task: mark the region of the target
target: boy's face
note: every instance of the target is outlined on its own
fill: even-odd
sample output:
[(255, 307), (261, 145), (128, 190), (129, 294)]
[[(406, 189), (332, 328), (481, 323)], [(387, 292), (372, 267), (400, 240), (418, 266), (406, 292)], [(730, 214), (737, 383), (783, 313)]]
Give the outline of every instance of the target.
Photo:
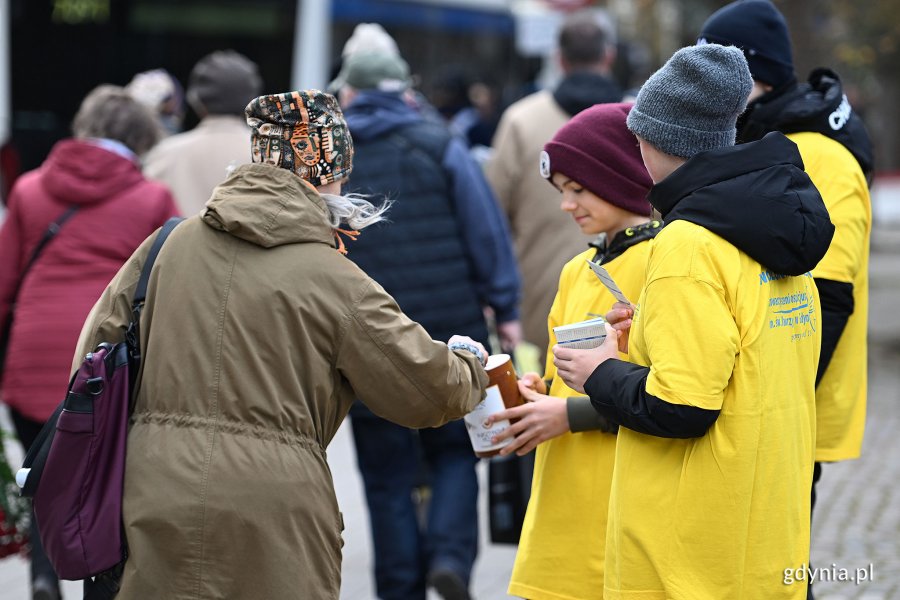
[(551, 182), (562, 194), (560, 208), (571, 215), (583, 233), (595, 235), (608, 230), (617, 226), (621, 218), (621, 209), (605, 201), (576, 182), (558, 172), (553, 172)]

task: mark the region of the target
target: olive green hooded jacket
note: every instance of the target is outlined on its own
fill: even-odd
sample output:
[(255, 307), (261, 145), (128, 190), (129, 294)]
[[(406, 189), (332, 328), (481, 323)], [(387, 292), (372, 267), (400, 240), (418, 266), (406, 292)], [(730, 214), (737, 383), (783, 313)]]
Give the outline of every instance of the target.
[[(154, 265), (141, 324), (143, 364), (128, 443), (124, 497), (124, 524), (130, 551), (118, 599), (335, 599), (339, 597), (342, 523), (325, 451), (356, 396), (379, 416), (408, 427), (438, 426), (470, 411), (481, 400), (487, 377), (475, 357), (432, 340), (420, 326), (406, 317), (382, 288), (336, 250), (323, 199), (295, 174), (265, 164), (242, 165), (214, 192), (203, 214), (180, 223), (165, 244)], [(101, 341), (122, 341), (136, 284), (153, 237), (149, 238), (120, 270), (95, 306), (82, 331), (76, 362)]]

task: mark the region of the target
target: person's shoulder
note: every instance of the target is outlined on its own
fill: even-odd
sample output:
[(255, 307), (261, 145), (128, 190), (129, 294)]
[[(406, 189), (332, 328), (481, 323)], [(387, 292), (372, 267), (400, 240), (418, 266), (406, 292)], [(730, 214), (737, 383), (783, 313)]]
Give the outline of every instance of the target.
[(156, 208), (161, 204), (167, 204), (175, 201), (168, 185), (145, 176), (135, 183), (133, 187), (128, 190), (128, 194), (139, 202), (143, 206)]
[(540, 90), (516, 101), (507, 108), (504, 115), (508, 119), (514, 121), (519, 121), (531, 118), (534, 114), (554, 110), (555, 104), (552, 94), (549, 90)]
[(597, 253), (597, 248), (589, 248), (570, 259), (564, 266), (562, 270), (564, 275), (569, 275), (573, 273), (578, 273), (582, 269), (587, 270), (588, 268), (585, 261), (590, 261)]
[(191, 145), (193, 137), (190, 131), (172, 135), (161, 140), (143, 157), (143, 171), (151, 176), (156, 176), (160, 175), (159, 170), (167, 168), (171, 164), (179, 162), (183, 154)]
[(805, 164), (811, 158), (826, 159), (836, 167), (840, 167), (845, 161), (848, 163), (847, 167), (855, 167), (855, 170), (861, 170), (856, 160), (848, 149), (838, 141), (818, 132), (800, 132), (787, 134), (788, 138), (796, 144)]
[(667, 224), (662, 230), (652, 241), (652, 245), (644, 246), (656, 256), (662, 254), (668, 255), (675, 254), (687, 261), (693, 261), (698, 255), (714, 256), (725, 248), (732, 246), (722, 238), (705, 227), (687, 220), (679, 219)]
[(816, 185), (822, 185), (825, 181), (842, 179), (846, 181), (856, 180), (857, 186), (867, 189), (867, 184), (861, 167), (851, 152), (841, 143), (818, 132), (789, 133), (787, 137), (796, 144), (804, 165), (804, 169)]

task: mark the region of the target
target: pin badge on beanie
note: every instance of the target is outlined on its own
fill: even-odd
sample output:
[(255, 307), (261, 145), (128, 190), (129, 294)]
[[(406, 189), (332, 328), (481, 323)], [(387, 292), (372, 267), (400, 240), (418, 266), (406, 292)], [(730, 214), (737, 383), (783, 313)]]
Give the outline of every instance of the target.
[(540, 160), (539, 164), (540, 172), (541, 176), (546, 179), (550, 179), (552, 174), (550, 167), (550, 157), (546, 150), (542, 150), (540, 154)]
[(305, 90), (278, 94), (261, 96), (251, 101), (245, 110), (247, 122), (251, 129), (251, 150), (253, 162), (271, 164), (291, 171), (316, 187), (346, 178), (352, 170), (353, 144), (348, 128), (336, 99), (332, 95), (316, 90)]

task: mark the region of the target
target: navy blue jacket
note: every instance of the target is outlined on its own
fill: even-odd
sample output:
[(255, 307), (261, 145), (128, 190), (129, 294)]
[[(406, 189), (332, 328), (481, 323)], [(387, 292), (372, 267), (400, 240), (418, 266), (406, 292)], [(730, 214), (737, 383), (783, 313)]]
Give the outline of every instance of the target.
[(464, 142), (450, 134), (446, 126), (425, 118), (398, 94), (364, 90), (344, 111), (355, 145), (354, 166), (346, 191), (393, 199), (387, 222), (368, 227), (349, 247), (349, 257), (393, 295), (402, 309), (438, 340), (460, 333), (486, 342), (487, 334), (482, 308), (487, 305), (495, 311), (499, 323), (517, 319), (520, 284), (508, 226), (477, 163), (472, 159)]

